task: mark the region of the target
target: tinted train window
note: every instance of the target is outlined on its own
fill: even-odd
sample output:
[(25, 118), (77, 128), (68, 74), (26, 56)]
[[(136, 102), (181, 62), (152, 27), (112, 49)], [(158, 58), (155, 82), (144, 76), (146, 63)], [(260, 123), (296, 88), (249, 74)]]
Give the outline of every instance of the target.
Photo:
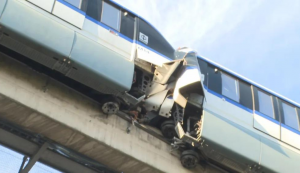
[(257, 92), (258, 102), (258, 108), (256, 108), (256, 110), (270, 117), (275, 119), (274, 115), (273, 100), (272, 96), (262, 91), (258, 90)]
[(158, 31), (150, 25), (141, 19), (139, 21), (139, 29), (137, 33), (137, 37), (139, 41), (143, 44), (160, 53), (172, 59), (174, 59), (174, 50), (173, 48)]
[(101, 17), (102, 4), (102, 0), (82, 0), (82, 2), (81, 9), (86, 12), (86, 15), (89, 16), (98, 21), (100, 21)]
[(297, 112), (295, 107), (286, 103), (282, 102), (283, 116), (283, 123), (288, 126), (293, 128), (299, 130), (299, 122)]
[(133, 16), (127, 12), (123, 11), (122, 13), (121, 22), (121, 27), (120, 32), (124, 35), (131, 39), (135, 38), (134, 37), (134, 24), (135, 20), (134, 16)]
[(221, 83), (222, 85), (221, 77), (221, 73), (216, 67), (209, 65), (208, 66), (207, 70), (208, 72), (207, 78), (208, 80), (207, 84), (208, 89), (209, 89), (219, 94), (222, 94), (222, 90)]
[(278, 98), (272, 95), (271, 98), (272, 96), (273, 105), (274, 115), (276, 120), (280, 122), (280, 108), (277, 106), (279, 106), (279, 102)]
[(237, 102), (239, 102), (239, 87), (238, 80), (224, 73), (223, 72), (221, 76), (222, 78), (222, 95), (223, 95)]
[(251, 85), (246, 83), (242, 81), (239, 81), (240, 97), (240, 104), (241, 104), (246, 107), (250, 109), (253, 109), (253, 101), (252, 94)]
[(79, 8), (80, 4), (80, 0), (63, 0), (74, 6), (78, 8)]
[(120, 10), (105, 2), (103, 2), (103, 8), (101, 22), (102, 22), (107, 25), (118, 31), (120, 30)]
[(207, 63), (203, 60), (199, 58), (198, 57), (199, 68), (200, 66), (201, 74), (205, 75), (204, 76), (204, 80), (203, 83), (206, 87), (207, 85), (207, 70), (208, 66), (207, 68)]
[(199, 64), (201, 71), (201, 73), (206, 72), (207, 74), (205, 77), (204, 84), (207, 85), (208, 89), (209, 89), (215, 92), (233, 100), (250, 109), (253, 109), (253, 99), (251, 85), (245, 82), (239, 80), (221, 71), (218, 68), (206, 63), (206, 62), (200, 59), (201, 60), (198, 59)]
[(297, 112), (299, 124), (300, 126), (300, 108), (297, 108)]

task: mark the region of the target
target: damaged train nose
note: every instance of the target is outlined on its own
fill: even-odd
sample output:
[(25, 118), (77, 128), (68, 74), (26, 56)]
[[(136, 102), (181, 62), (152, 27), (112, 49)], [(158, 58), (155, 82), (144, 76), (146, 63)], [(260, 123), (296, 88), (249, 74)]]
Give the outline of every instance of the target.
[[(175, 134), (181, 139), (189, 143), (196, 143), (198, 138), (196, 128), (193, 128), (200, 120), (202, 113), (202, 106), (204, 98), (204, 92), (201, 79), (201, 74), (197, 59), (197, 53), (188, 48), (180, 48), (175, 53), (176, 59), (173, 61), (165, 63), (161, 66), (157, 66), (154, 75), (151, 85), (147, 88), (144, 106), (147, 112), (146, 116), (149, 122), (154, 121), (154, 123), (162, 120), (160, 127), (163, 134), (174, 134), (173, 136), (169, 135), (163, 135), (168, 138), (173, 138)], [(163, 127), (167, 124), (169, 127)], [(168, 123), (164, 123), (163, 121), (168, 122)]]
[(182, 107), (185, 108), (188, 101), (189, 100), (190, 102), (196, 106), (200, 107), (202, 105), (203, 97), (204, 99), (204, 94), (201, 81), (201, 76), (200, 69), (198, 64), (197, 57), (196, 53), (187, 49), (188, 50), (184, 49), (177, 53), (180, 55), (182, 55), (182, 51), (189, 51), (187, 52), (183, 52), (184, 54), (182, 59), (183, 59), (182, 71), (176, 82), (176, 85), (174, 91), (174, 101)]
[[(184, 167), (193, 167), (197, 164), (196, 149), (199, 146), (202, 110), (204, 95), (203, 83), (201, 79), (201, 73), (197, 58), (197, 53), (187, 48), (180, 48), (175, 53), (175, 60), (165, 63), (160, 66), (156, 66), (151, 84), (150, 84), (146, 90), (145, 97), (143, 104), (143, 109), (145, 113), (139, 121), (159, 128), (165, 138), (174, 140), (173, 147), (181, 150), (182, 151), (188, 151), (186, 156), (183, 152), (184, 157), (182, 157)], [(195, 158), (195, 162), (187, 163), (190, 158), (191, 157)], [(191, 155), (190, 152), (195, 153)]]
[(199, 136), (197, 128), (192, 128), (197, 125), (201, 118), (202, 112), (202, 108), (204, 97), (204, 93), (203, 84), (201, 80), (201, 74), (197, 59), (197, 53), (187, 48), (184, 48), (177, 51), (177, 57), (183, 56), (182, 58), (184, 62), (183, 63), (179, 76), (176, 82), (173, 95), (174, 101), (176, 104), (176, 109), (174, 113), (174, 119), (176, 124), (175, 129), (177, 134), (180, 139), (190, 144), (194, 145), (198, 142)]

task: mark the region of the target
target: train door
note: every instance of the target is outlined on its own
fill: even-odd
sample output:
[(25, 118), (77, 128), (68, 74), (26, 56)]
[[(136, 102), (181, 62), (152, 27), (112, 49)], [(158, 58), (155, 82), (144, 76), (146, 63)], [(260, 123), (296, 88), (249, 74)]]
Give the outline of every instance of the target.
[[(70, 56), (71, 62), (77, 66), (75, 72), (67, 74), (69, 77), (82, 81), (100, 92), (110, 94), (119, 94), (117, 93), (130, 90), (134, 72), (134, 63), (131, 58), (132, 46), (134, 31), (134, 17), (126, 11), (109, 1), (95, 0), (80, 0), (82, 1), (73, 0), (80, 8), (85, 14), (85, 20), (81, 31), (75, 31), (75, 38), (73, 48)], [(102, 87), (104, 83), (107, 87)]]
[(82, 0), (81, 9), (86, 12), (86, 19), (83, 26), (83, 30), (96, 37), (96, 41), (115, 52), (121, 55), (128, 60), (132, 60), (134, 56), (133, 55), (134, 51), (131, 49), (134, 47), (133, 40), (135, 39), (134, 35), (135, 29), (135, 16), (126, 10), (123, 9), (116, 5), (112, 2), (108, 1), (96, 0)]
[(82, 29), (86, 14), (84, 11), (80, 10), (81, 4), (81, 0), (56, 0), (52, 13), (56, 16), (75, 26), (80, 29)]
[(102, 0), (56, 0), (53, 11), (52, 13), (60, 18), (73, 25), (80, 29), (84, 30), (96, 37), (96, 40), (108, 48), (122, 55), (128, 59), (132, 59), (132, 49), (133, 45), (134, 35), (135, 16), (111, 2), (107, 2)]
[(286, 143), (287, 143), (299, 149), (300, 149), (300, 109), (291, 104), (279, 99), (279, 108), (281, 116), (281, 140)]
[(278, 106), (277, 99), (273, 96), (266, 92), (254, 87), (255, 104), (254, 121), (254, 128), (255, 128), (265, 133), (278, 139), (280, 139), (280, 122), (278, 110)]

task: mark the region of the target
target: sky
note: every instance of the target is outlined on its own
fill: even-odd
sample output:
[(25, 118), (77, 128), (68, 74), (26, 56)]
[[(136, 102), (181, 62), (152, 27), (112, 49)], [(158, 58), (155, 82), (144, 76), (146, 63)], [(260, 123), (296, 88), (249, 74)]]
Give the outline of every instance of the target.
[(255, 82), (280, 94), (300, 104), (300, 5), (300, 1), (296, 0), (225, 0), (154, 0), (114, 0), (118, 3), (129, 9), (144, 18), (159, 30), (171, 44), (175, 48), (187, 46), (197, 51), (199, 56), (203, 56)]
[[(17, 173), (19, 170), (23, 160), (24, 155), (23, 155), (12, 150), (1, 145), (0, 146), (0, 173)], [(48, 166), (43, 164), (39, 162), (35, 162), (37, 163), (31, 168), (30, 173), (61, 173), (61, 172)], [(26, 164), (25, 165), (29, 162), (28, 161), (24, 163)]]

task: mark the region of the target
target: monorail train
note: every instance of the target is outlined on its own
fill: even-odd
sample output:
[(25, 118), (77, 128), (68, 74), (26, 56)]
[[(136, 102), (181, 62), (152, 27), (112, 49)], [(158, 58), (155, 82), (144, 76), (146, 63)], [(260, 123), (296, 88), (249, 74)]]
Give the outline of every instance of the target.
[(203, 57), (198, 57), (201, 73), (205, 76), (203, 82), (204, 86), (205, 100), (203, 107), (203, 113), (201, 118), (200, 147), (197, 148), (206, 156), (214, 162), (220, 163), (238, 172), (291, 172), (295, 173), (300, 171), (300, 166), (298, 163), (300, 160), (300, 105), (249, 80)]
[[(138, 102), (138, 98), (143, 95), (146, 85), (153, 72), (153, 64), (160, 66), (164, 63), (174, 59), (174, 49), (154, 27), (141, 18), (111, 1), (93, 0), (14, 0), (2, 0), (0, 5), (1, 17), (1, 44), (47, 67), (60, 72), (66, 76), (86, 85), (104, 94), (117, 96), (127, 103), (133, 103)], [(109, 105), (105, 111), (108, 113), (115, 113), (118, 109), (118, 105)]]
[(133, 117), (141, 123), (146, 123), (161, 129), (163, 135), (173, 141), (172, 146), (181, 152), (181, 164), (187, 168), (193, 168), (202, 160), (210, 162), (231, 171), (242, 172), (299, 172), (300, 150), (300, 137), (299, 126), (300, 112), (299, 105), (244, 78), (204, 58), (197, 56), (196, 52), (186, 48), (181, 48), (175, 51), (172, 47), (156, 29), (139, 16), (112, 1), (106, 0), (0, 0), (0, 44), (5, 47), (87, 86), (101, 94), (102, 112), (109, 114), (115, 114), (122, 104)]

